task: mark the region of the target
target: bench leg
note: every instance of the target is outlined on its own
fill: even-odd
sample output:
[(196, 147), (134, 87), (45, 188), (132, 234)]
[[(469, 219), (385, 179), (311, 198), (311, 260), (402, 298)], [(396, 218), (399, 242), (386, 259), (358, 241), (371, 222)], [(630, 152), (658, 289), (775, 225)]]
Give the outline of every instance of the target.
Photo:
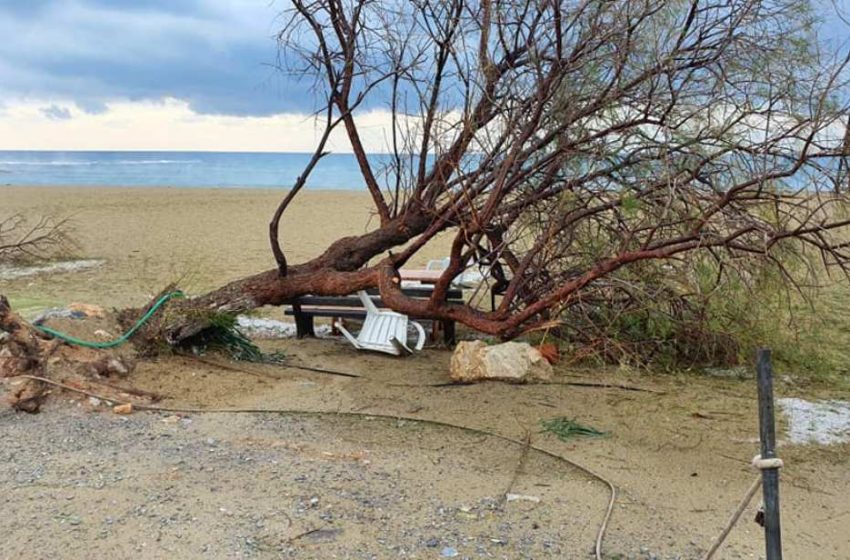
[(438, 339), (441, 329), (441, 322), (436, 320), (431, 322), (431, 327), (429, 335), (429, 341), (432, 343), (436, 343)]
[(456, 343), (455, 322), (450, 320), (440, 321), (443, 331), (444, 343), (449, 347), (453, 347)]
[(314, 323), (314, 319), (312, 315), (306, 315), (301, 313), (300, 305), (293, 305), (293, 309), (296, 326), (296, 334), (298, 339), (309, 337), (315, 337)]

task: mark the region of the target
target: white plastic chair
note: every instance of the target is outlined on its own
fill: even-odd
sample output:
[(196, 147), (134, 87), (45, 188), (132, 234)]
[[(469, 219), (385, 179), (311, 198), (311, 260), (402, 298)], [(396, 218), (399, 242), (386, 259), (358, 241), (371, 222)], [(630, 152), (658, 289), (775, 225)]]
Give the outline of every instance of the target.
[(359, 335), (355, 338), (350, 332), (345, 329), (341, 322), (336, 322), (335, 325), (356, 349), (363, 350), (369, 350), (396, 355), (408, 355), (414, 352), (407, 346), (407, 328), (410, 323), (418, 332), (419, 338), (414, 349), (418, 351), (423, 348), (426, 337), (424, 329), (418, 322), (409, 321), (408, 316), (391, 311), (380, 311), (365, 291), (359, 291), (358, 296), (368, 312)]

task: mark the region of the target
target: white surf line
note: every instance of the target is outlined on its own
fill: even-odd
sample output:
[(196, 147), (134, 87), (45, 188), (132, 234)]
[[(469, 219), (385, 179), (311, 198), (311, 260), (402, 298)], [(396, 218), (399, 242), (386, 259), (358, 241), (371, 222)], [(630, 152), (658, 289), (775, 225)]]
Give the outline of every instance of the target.
[(62, 261), (43, 265), (31, 266), (22, 266), (0, 265), (0, 280), (13, 280), (21, 278), (43, 274), (74, 272), (95, 268), (102, 265), (105, 261), (101, 259), (88, 259), (86, 260)]

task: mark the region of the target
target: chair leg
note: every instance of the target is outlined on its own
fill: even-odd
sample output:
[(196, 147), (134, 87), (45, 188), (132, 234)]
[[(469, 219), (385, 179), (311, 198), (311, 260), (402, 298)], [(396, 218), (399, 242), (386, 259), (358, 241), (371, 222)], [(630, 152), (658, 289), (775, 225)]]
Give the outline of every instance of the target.
[(431, 343), (436, 343), (439, 337), (440, 333), (442, 329), (442, 321), (433, 320), (431, 323), (431, 327), (429, 335), (429, 339)]
[(340, 323), (335, 323), (335, 325), (343, 335), (354, 347), (358, 349), (362, 349), (362, 347), (358, 340)]

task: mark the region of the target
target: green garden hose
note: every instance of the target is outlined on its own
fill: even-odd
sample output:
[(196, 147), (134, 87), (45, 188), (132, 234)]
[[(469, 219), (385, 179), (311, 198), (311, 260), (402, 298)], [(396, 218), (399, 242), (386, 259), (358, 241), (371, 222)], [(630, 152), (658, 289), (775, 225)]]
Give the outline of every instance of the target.
[(44, 332), (71, 344), (84, 347), (99, 349), (103, 349), (115, 347), (124, 343), (155, 314), (157, 310), (169, 300), (173, 298), (184, 297), (184, 293), (178, 290), (164, 295), (157, 300), (154, 304), (133, 326), (133, 327), (121, 336), (113, 340), (106, 342), (98, 342), (84, 341), (42, 325), (35, 325), (40, 331)]

